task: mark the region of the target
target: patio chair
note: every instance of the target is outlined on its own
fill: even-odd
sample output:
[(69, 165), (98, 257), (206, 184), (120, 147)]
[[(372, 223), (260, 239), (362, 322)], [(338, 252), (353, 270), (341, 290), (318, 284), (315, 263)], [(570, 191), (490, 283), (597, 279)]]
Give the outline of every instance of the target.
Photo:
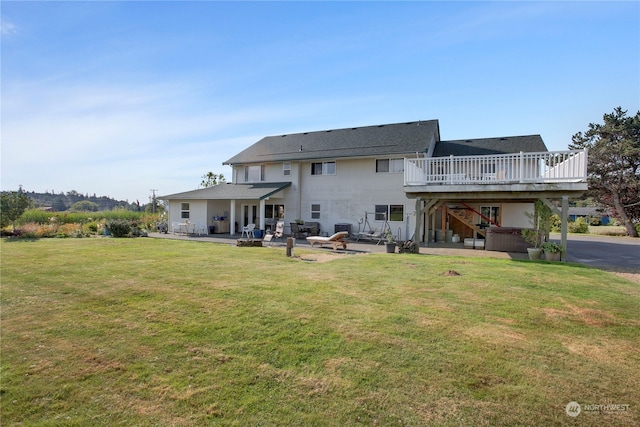
[(250, 223), (243, 227), (242, 226), (242, 230), (241, 239), (246, 233), (247, 238), (249, 238), (250, 237), (249, 234), (251, 234), (251, 239), (252, 238), (254, 238), (255, 223)]
[(274, 232), (269, 231), (263, 238), (263, 242), (267, 243), (271, 246), (275, 240), (280, 238), (282, 242), (283, 241), (284, 227), (284, 222), (278, 222), (276, 223), (275, 230)]
[(297, 222), (292, 222), (291, 224), (290, 222), (291, 231), (292, 235), (297, 238), (302, 237), (302, 233)]
[(276, 224), (275, 230), (273, 234), (272, 241), (276, 239), (280, 239), (282, 243), (283, 239), (284, 231), (284, 222), (279, 220)]
[(197, 223), (194, 227), (194, 234), (196, 234), (199, 236), (208, 234), (207, 233), (206, 225), (202, 223)]
[(315, 236), (320, 235), (320, 224), (317, 222), (310, 222), (306, 224), (309, 228), (309, 235)]

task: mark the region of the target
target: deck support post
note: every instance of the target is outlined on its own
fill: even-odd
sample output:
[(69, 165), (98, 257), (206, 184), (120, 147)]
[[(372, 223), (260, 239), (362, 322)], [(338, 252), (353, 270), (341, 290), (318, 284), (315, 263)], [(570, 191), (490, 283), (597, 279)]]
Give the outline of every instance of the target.
[(414, 237), (415, 241), (414, 244), (419, 247), (421, 239), (420, 228), (421, 230), (421, 223), (423, 220), (422, 199), (418, 196), (415, 203), (415, 230)]
[(562, 196), (562, 201), (561, 224), (561, 244), (564, 249), (564, 253), (562, 253), (562, 260), (566, 262), (567, 252), (568, 254), (567, 240), (568, 218), (568, 206), (569, 208), (568, 196)]

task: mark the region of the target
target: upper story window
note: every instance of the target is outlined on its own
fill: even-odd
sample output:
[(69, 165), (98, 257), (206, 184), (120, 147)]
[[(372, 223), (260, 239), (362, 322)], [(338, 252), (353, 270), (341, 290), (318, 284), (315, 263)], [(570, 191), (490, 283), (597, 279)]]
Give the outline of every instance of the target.
[(290, 176), (291, 174), (291, 163), (289, 162), (283, 162), (283, 175), (286, 176)]
[(245, 182), (259, 182), (264, 180), (264, 165), (258, 165), (256, 166), (245, 166)]
[(376, 173), (404, 173), (404, 158), (393, 158), (389, 159), (376, 159)]
[(317, 162), (311, 163), (311, 175), (336, 175), (336, 164), (334, 160), (329, 162)]

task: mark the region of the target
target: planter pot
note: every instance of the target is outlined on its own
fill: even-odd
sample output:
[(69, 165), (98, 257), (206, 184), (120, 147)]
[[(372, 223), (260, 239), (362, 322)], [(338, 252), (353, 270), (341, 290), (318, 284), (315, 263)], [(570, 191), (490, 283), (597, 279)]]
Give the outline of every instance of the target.
[(540, 260), (541, 258), (542, 249), (540, 248), (527, 248), (527, 250), (529, 257), (530, 260)]
[(546, 260), (551, 261), (560, 261), (561, 257), (561, 252), (545, 252), (544, 255)]
[(395, 241), (394, 243), (385, 243), (386, 249), (386, 253), (395, 253), (396, 245)]

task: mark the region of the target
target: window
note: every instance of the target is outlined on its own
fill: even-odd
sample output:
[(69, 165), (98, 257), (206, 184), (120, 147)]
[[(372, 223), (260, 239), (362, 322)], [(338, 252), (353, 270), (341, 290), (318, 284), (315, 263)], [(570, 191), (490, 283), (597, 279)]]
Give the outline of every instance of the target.
[(265, 205), (265, 219), (284, 219), (284, 213), (285, 209), (284, 205), (280, 204), (276, 204), (272, 205)]
[(188, 203), (181, 203), (181, 218), (186, 219), (190, 218), (190, 204)]
[(488, 226), (492, 224), (500, 224), (499, 217), (499, 207), (491, 206), (484, 206), (480, 208), (481, 218), (480, 224)]
[(392, 159), (376, 159), (376, 173), (404, 173), (404, 158), (394, 158)]
[(335, 162), (315, 162), (311, 164), (311, 175), (336, 175), (336, 166)]
[(291, 163), (289, 162), (284, 162), (283, 165), (283, 175), (286, 176), (290, 176), (291, 174)]
[(379, 221), (383, 221), (387, 219), (388, 217), (388, 205), (375, 205), (375, 220)]
[(321, 205), (319, 204), (312, 204), (311, 207), (311, 219), (320, 219), (321, 209)]
[(260, 165), (255, 166), (245, 166), (245, 182), (259, 182), (264, 180), (264, 166)]
[(390, 221), (400, 221), (400, 222), (404, 220), (404, 205), (375, 205), (375, 220), (380, 221), (384, 221), (386, 218)]
[(390, 205), (389, 209), (390, 211), (389, 220), (392, 221), (403, 221), (404, 219), (404, 206), (402, 205)]

